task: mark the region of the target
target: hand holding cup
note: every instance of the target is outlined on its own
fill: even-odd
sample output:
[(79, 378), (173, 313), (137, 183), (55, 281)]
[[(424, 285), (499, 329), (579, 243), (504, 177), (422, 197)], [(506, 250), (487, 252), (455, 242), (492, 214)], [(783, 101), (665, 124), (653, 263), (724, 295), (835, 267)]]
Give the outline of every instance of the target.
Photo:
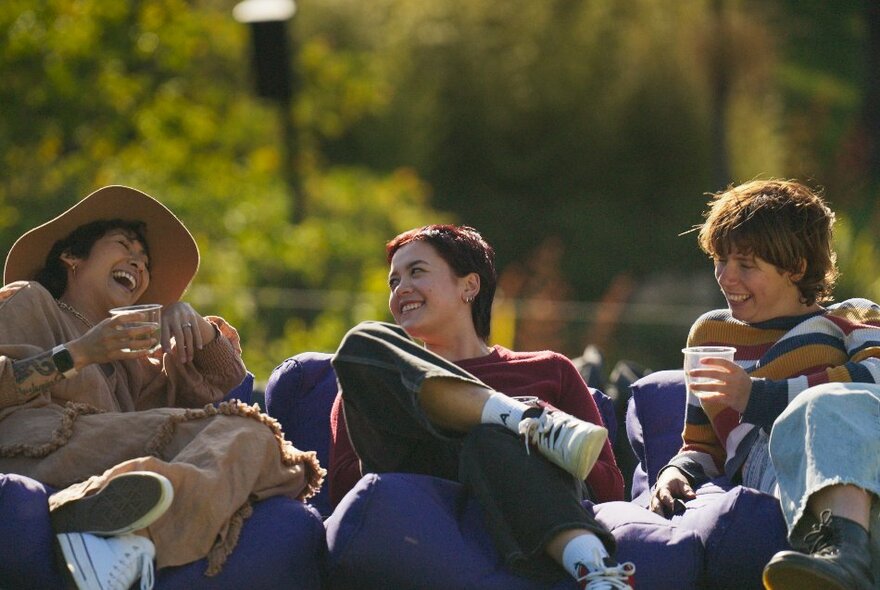
[(142, 304), (115, 308), (110, 310), (111, 317), (123, 317), (122, 329), (135, 329), (127, 345), (122, 348), (122, 352), (134, 352), (145, 351), (151, 353), (157, 351), (160, 345), (161, 304)]
[(732, 347), (693, 347), (684, 349), (686, 381), (688, 392), (701, 399), (728, 406), (741, 414), (745, 412), (750, 397), (752, 385), (752, 378), (745, 370), (734, 362), (733, 357), (736, 350)]
[(719, 391), (692, 387), (694, 385), (712, 384), (721, 385), (719, 381), (711, 377), (691, 374), (695, 370), (711, 368), (708, 364), (703, 364), (704, 359), (724, 359), (732, 362), (737, 349), (727, 346), (696, 346), (682, 349), (684, 356), (684, 369), (687, 388), (689, 393), (699, 397), (720, 393)]

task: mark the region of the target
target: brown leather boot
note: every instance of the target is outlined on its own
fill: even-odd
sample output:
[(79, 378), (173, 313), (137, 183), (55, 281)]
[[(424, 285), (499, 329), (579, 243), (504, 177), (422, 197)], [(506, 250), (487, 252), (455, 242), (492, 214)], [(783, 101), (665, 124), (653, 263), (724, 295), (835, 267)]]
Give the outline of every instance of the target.
[(859, 524), (847, 518), (832, 516), (830, 509), (822, 512), (818, 524), (803, 538), (809, 546), (809, 554), (793, 551), (783, 551), (776, 554), (764, 568), (763, 581), (767, 590), (874, 590), (871, 568), (868, 532)]

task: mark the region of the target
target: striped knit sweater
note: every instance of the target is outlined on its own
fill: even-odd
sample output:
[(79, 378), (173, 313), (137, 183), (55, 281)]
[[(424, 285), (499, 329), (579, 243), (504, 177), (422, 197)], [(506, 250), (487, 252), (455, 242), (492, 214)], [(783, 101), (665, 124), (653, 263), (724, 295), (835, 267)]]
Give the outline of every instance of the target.
[(779, 318), (751, 324), (735, 320), (727, 309), (708, 312), (695, 321), (688, 338), (688, 346), (709, 345), (736, 346), (735, 362), (746, 370), (752, 378), (751, 394), (743, 415), (720, 404), (702, 403), (696, 396), (688, 395), (682, 448), (670, 462), (688, 475), (696, 485), (723, 472), (735, 480), (761, 428), (768, 434), (776, 418), (795, 397), (809, 387), (828, 382), (880, 382), (880, 306), (866, 299), (849, 299), (820, 311), (800, 316)]

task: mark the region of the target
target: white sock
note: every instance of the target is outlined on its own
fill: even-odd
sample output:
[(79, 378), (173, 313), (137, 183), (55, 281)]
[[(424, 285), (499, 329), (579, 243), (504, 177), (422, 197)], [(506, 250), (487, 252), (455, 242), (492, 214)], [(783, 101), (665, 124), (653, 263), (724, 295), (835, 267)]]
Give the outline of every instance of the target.
[(567, 543), (563, 550), (562, 560), (564, 567), (576, 580), (578, 576), (577, 567), (578, 564), (584, 564), (589, 569), (595, 566), (601, 566), (602, 564), (596, 562), (597, 558), (601, 560), (609, 555), (603, 544), (598, 537), (591, 533), (585, 533), (574, 538)]
[(485, 403), (482, 412), (481, 422), (485, 424), (497, 424), (505, 426), (515, 432), (518, 432), (518, 425), (523, 416), (523, 412), (531, 407), (500, 392), (492, 392), (489, 398)]

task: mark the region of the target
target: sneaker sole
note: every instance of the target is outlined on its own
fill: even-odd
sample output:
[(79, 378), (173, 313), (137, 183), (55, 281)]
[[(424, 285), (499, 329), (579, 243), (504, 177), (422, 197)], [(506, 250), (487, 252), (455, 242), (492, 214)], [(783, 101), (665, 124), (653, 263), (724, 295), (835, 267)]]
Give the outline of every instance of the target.
[(848, 586), (842, 584), (840, 580), (826, 576), (823, 572), (810, 569), (801, 568), (789, 563), (779, 562), (771, 560), (765, 568), (763, 574), (763, 582), (766, 590), (848, 590)]
[(575, 476), (580, 480), (584, 480), (588, 475), (597, 461), (608, 437), (607, 429), (603, 427), (596, 425), (594, 430), (587, 435), (584, 443), (581, 447), (577, 462)]
[(51, 522), (56, 533), (68, 533), (72, 532), (89, 533), (100, 536), (113, 536), (131, 533), (149, 526), (165, 513), (173, 500), (173, 488), (169, 480), (163, 476), (150, 472), (130, 472), (114, 477), (100, 490), (94, 494), (68, 503), (51, 512)]

